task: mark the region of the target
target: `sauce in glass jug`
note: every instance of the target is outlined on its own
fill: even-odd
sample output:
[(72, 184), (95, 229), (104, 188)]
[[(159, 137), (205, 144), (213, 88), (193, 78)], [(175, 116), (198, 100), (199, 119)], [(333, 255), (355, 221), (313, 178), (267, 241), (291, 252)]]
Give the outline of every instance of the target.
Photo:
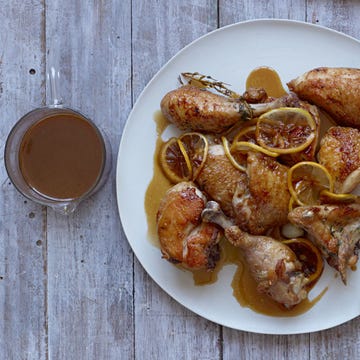
[(81, 197), (93, 188), (101, 174), (104, 163), (105, 152), (102, 138), (95, 126), (80, 115), (65, 112), (48, 116), (35, 123), (27, 130), (22, 139), (19, 151), (19, 166), (25, 181), (37, 192), (46, 197), (53, 199), (72, 199)]

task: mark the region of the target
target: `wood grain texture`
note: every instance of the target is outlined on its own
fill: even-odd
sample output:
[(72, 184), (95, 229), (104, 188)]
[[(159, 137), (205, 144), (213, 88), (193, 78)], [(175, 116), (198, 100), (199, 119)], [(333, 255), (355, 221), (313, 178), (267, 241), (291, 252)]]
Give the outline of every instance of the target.
[(49, 100), (49, 92), (46, 83), (46, 69), (55, 64), (62, 73), (61, 93), (66, 105), (80, 109), (107, 133), (112, 147), (113, 167), (109, 180), (101, 191), (82, 203), (74, 215), (66, 217), (25, 200), (9, 182), (4, 166), (1, 167), (0, 220), (0, 359), (112, 359), (270, 359), (360, 359), (360, 317), (330, 330), (309, 334), (286, 336), (261, 335), (228, 329), (197, 316), (174, 301), (152, 281), (134, 257), (121, 227), (116, 204), (115, 165), (121, 134), (132, 105), (153, 75), (182, 48), (198, 37), (224, 25), (256, 18), (279, 18), (306, 21), (329, 27), (360, 39), (360, 3), (356, 0), (276, 0), (272, 1), (230, 0), (126, 0), (122, 1), (70, 0), (16, 0), (0, 4), (0, 106), (2, 115), (0, 124), (1, 152), (9, 130), (21, 115)]
[(241, 21), (264, 18), (271, 18), (288, 19), (304, 21), (306, 12), (306, 0), (291, 0), (273, 1), (261, 0), (256, 2), (256, 4), (251, 0), (220, 0), (219, 3), (220, 25), (221, 26)]
[(173, 56), (181, 49), (192, 41), (218, 27), (217, 20), (217, 0), (187, 0), (179, 2), (173, 1), (153, 1), (133, 0), (133, 38), (132, 42), (133, 58), (133, 90), (134, 98), (137, 98), (144, 87), (156, 72)]
[[(121, 355), (124, 359), (132, 358), (134, 349), (133, 340), (134, 323), (133, 318), (133, 256), (120, 226), (115, 195), (115, 165), (109, 179), (101, 191), (82, 203), (74, 215), (67, 218), (48, 210), (48, 251), (49, 358), (54, 359), (115, 359)], [(106, 132), (112, 145), (113, 165), (115, 163), (121, 131), (131, 107), (130, 87), (131, 73), (131, 19), (130, 2), (80, 1), (48, 1), (46, 10), (47, 22), (46, 30), (47, 52), (52, 53), (62, 73), (63, 79), (61, 90), (65, 104), (78, 109), (86, 114)]]
[(328, 330), (323, 331), (310, 334), (310, 359), (328, 360), (347, 359), (356, 359), (360, 358), (360, 317), (347, 323)]
[[(47, 272), (45, 218), (42, 207), (28, 201), (18, 193), (7, 177), (4, 166), (0, 167), (1, 180), (0, 203), (0, 346), (0, 357), (4, 359), (47, 359), (47, 307), (46, 284)], [(44, 50), (43, 37), (44, 14), (42, 1), (34, 1), (25, 2), (18, 1), (2, 3), (0, 10), (1, 25), (0, 38), (0, 96), (1, 118), (0, 134), (1, 154), (3, 154), (6, 137), (10, 129), (21, 116), (35, 107), (43, 105), (44, 91), (42, 84), (45, 66), (43, 54)], [(30, 69), (34, 69), (36, 74), (30, 74)]]
[(324, 1), (308, 0), (307, 5), (307, 12), (306, 21), (328, 27), (359, 39), (359, 28), (360, 8), (360, 2), (357, 0), (335, 1), (337, 0)]

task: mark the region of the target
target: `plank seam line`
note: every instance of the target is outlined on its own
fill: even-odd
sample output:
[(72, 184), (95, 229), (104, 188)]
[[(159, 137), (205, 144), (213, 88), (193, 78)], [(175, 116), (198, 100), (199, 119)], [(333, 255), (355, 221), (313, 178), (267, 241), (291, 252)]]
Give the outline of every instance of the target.
[[(47, 215), (47, 209), (45, 206), (42, 208), (43, 220), (43, 235), (44, 239), (43, 244), (43, 272), (44, 278), (43, 282), (44, 286), (44, 320), (45, 342), (45, 359), (49, 360), (49, 337), (48, 314), (48, 305), (49, 301), (48, 284), (48, 252)], [(47, 99), (47, 84), (46, 80), (47, 66), (47, 35), (46, 31), (47, 27), (47, 11), (46, 0), (42, 0), (43, 10), (43, 30), (42, 28), (43, 38), (44, 69), (43, 76), (45, 77), (44, 86), (45, 90), (44, 99), (44, 105), (46, 105)]]
[[(130, 4), (130, 45), (131, 43), (130, 50), (130, 62), (131, 66), (130, 71), (130, 82), (131, 92), (130, 90), (131, 98), (131, 108), (134, 104), (134, 76), (133, 53), (133, 19), (133, 1), (131, 1)], [(136, 320), (135, 311), (135, 256), (132, 251), (132, 310), (133, 332), (132, 336), (133, 346), (133, 359), (136, 359), (136, 323), (135, 318)]]

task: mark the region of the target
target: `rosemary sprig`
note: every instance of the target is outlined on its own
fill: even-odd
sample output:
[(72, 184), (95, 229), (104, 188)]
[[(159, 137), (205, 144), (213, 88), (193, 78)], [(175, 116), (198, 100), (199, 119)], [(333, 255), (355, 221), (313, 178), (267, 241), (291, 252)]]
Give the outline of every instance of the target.
[(200, 87), (210, 88), (215, 90), (220, 93), (226, 96), (237, 99), (241, 99), (242, 96), (228, 88), (230, 85), (215, 79), (210, 76), (201, 74), (197, 72), (192, 73), (190, 72), (184, 72), (179, 76), (179, 80), (182, 85), (184, 85), (183, 78), (187, 81), (188, 84)]

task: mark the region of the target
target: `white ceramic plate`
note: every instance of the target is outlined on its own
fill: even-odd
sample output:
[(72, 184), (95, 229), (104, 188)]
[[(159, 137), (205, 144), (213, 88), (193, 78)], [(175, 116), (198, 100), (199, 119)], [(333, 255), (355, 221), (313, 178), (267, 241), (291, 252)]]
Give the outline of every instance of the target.
[(331, 269), (327, 268), (320, 281), (308, 296), (312, 298), (328, 286), (328, 290), (320, 301), (306, 313), (297, 317), (281, 318), (261, 315), (247, 308), (241, 307), (232, 294), (231, 282), (236, 267), (227, 266), (222, 269), (216, 284), (205, 286), (194, 286), (191, 274), (180, 270), (161, 258), (159, 249), (152, 245), (147, 238), (147, 225), (144, 203), (145, 192), (153, 174), (153, 159), (156, 137), (154, 113), (159, 110), (159, 103), (164, 94), (178, 86), (177, 78), (180, 73), (186, 71), (198, 71), (230, 84), (235, 90), (244, 91), (246, 76), (257, 66), (269, 66), (277, 71), (284, 84), (306, 71), (319, 66), (333, 66), (360, 67), (360, 42), (343, 34), (318, 26), (300, 22), (281, 20), (256, 20), (231, 25), (212, 32), (195, 41), (183, 49), (160, 70), (148, 84), (137, 101), (129, 117), (123, 134), (118, 156), (117, 171), (117, 196), (120, 216), (125, 233), (134, 252), (147, 273), (172, 297), (187, 308), (207, 319), (228, 327), (252, 332), (274, 334), (291, 334), (317, 331), (332, 327), (352, 319), (360, 314), (360, 270), (349, 273), (349, 284), (345, 287)]

